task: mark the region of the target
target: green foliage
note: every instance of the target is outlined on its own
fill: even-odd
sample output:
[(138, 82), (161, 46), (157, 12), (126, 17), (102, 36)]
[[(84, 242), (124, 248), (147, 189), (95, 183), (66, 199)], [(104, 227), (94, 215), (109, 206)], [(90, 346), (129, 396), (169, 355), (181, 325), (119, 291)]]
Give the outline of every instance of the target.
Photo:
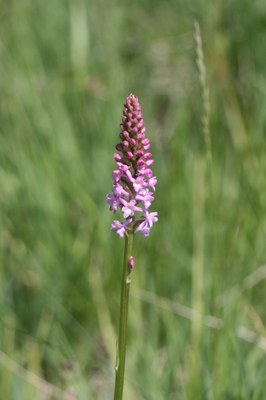
[[(224, 2), (140, 1), (68, 0), (1, 0), (0, 5), (0, 117), (0, 235), (1, 284), (0, 301), (0, 398), (14, 400), (63, 398), (58, 388), (75, 393), (78, 399), (111, 399), (114, 381), (115, 347), (118, 323), (120, 279), (122, 264), (123, 242), (109, 232), (112, 217), (105, 202), (105, 194), (111, 191), (112, 154), (118, 137), (123, 101), (131, 91), (141, 100), (148, 135), (151, 139), (158, 185), (154, 207), (159, 213), (159, 220), (148, 239), (136, 238), (134, 245), (136, 265), (133, 276), (131, 297), (125, 395), (126, 400), (194, 399), (261, 400), (265, 395), (265, 288), (265, 250), (266, 210), (266, 113), (265, 38), (266, 6), (263, 1)], [(210, 159), (201, 121), (205, 110), (197, 65), (194, 26), (195, 19), (201, 28), (210, 106)], [(205, 315), (213, 315), (221, 320), (213, 329)], [(38, 376), (54, 385), (49, 395), (46, 384)], [(199, 311), (198, 316), (182, 304)]]

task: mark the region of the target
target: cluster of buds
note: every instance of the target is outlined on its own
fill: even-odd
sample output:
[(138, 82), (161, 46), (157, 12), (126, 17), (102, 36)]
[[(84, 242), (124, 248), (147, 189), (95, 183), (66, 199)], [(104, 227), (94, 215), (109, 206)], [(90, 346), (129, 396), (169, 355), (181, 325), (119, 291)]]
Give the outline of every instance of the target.
[(153, 164), (152, 155), (149, 151), (150, 147), (150, 143), (149, 139), (145, 137), (145, 130), (141, 108), (137, 97), (131, 94), (126, 99), (123, 112), (122, 122), (120, 126), (121, 130), (120, 137), (121, 141), (116, 147), (117, 152), (113, 155), (117, 165), (117, 167), (112, 174), (114, 182), (112, 193), (106, 196), (111, 211), (115, 213), (121, 209), (124, 221), (114, 220), (111, 228), (119, 237), (123, 237), (128, 232), (138, 232), (145, 236), (149, 236), (150, 230), (154, 222), (158, 221), (157, 212), (149, 212), (149, 208), (154, 198), (155, 186), (158, 180), (153, 175), (150, 168)]

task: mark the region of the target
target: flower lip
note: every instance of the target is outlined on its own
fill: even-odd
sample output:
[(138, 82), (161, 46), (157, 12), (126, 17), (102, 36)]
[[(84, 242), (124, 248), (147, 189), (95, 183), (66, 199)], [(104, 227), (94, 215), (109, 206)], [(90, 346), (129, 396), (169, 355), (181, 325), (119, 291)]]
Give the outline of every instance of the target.
[(131, 200), (128, 202), (123, 199), (121, 199), (121, 204), (123, 205), (122, 210), (124, 218), (128, 218), (130, 216), (134, 216), (135, 212), (137, 211), (141, 212), (143, 208), (136, 206), (136, 200)]
[(124, 236), (127, 231), (128, 226), (131, 224), (132, 220), (133, 219), (127, 219), (127, 220), (123, 222), (117, 221), (119, 220), (114, 220), (112, 225), (111, 230), (116, 232), (119, 237), (124, 237)]

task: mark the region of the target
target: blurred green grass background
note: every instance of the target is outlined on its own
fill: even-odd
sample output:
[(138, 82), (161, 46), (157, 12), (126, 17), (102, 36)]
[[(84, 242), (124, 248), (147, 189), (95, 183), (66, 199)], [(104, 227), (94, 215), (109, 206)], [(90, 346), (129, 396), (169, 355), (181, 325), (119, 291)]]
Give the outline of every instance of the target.
[[(123, 241), (110, 232), (111, 218), (104, 196), (112, 190), (113, 149), (117, 141), (124, 98), (132, 91), (139, 97), (155, 160), (154, 169), (158, 184), (153, 210), (159, 210), (159, 220), (148, 239), (136, 237), (134, 246), (136, 263), (131, 291), (125, 393), (126, 400), (222, 399), (227, 400), (261, 400), (266, 398), (265, 262), (266, 198), (266, 83), (265, 64), (266, 4), (262, 1), (163, 1), (49, 0), (0, 0), (0, 7), (0, 189), (0, 256), (1, 262), (0, 323), (0, 400), (57, 399), (112, 399)], [(205, 93), (209, 87), (209, 99), (203, 97), (198, 68), (194, 24), (197, 20), (201, 28), (206, 76)], [(206, 140), (202, 123), (209, 101), (210, 111)]]

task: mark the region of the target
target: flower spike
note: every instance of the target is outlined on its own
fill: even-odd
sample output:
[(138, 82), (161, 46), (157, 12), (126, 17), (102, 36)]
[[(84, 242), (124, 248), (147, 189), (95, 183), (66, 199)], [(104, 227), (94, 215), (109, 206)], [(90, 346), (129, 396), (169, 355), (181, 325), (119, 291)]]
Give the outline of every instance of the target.
[(155, 186), (158, 180), (154, 177), (150, 167), (153, 165), (152, 155), (149, 150), (150, 148), (150, 141), (145, 135), (145, 130), (141, 107), (138, 98), (131, 93), (126, 99), (124, 106), (122, 119), (120, 136), (121, 141), (116, 147), (116, 152), (114, 156), (117, 166), (112, 175), (114, 182), (112, 193), (107, 195), (106, 198), (111, 210), (115, 213), (120, 209), (125, 220), (121, 221), (115, 220), (112, 225), (112, 230), (120, 237), (124, 237), (127, 232), (138, 232), (145, 236), (149, 236), (150, 230), (154, 222), (158, 221), (158, 213), (148, 211), (154, 198)]

